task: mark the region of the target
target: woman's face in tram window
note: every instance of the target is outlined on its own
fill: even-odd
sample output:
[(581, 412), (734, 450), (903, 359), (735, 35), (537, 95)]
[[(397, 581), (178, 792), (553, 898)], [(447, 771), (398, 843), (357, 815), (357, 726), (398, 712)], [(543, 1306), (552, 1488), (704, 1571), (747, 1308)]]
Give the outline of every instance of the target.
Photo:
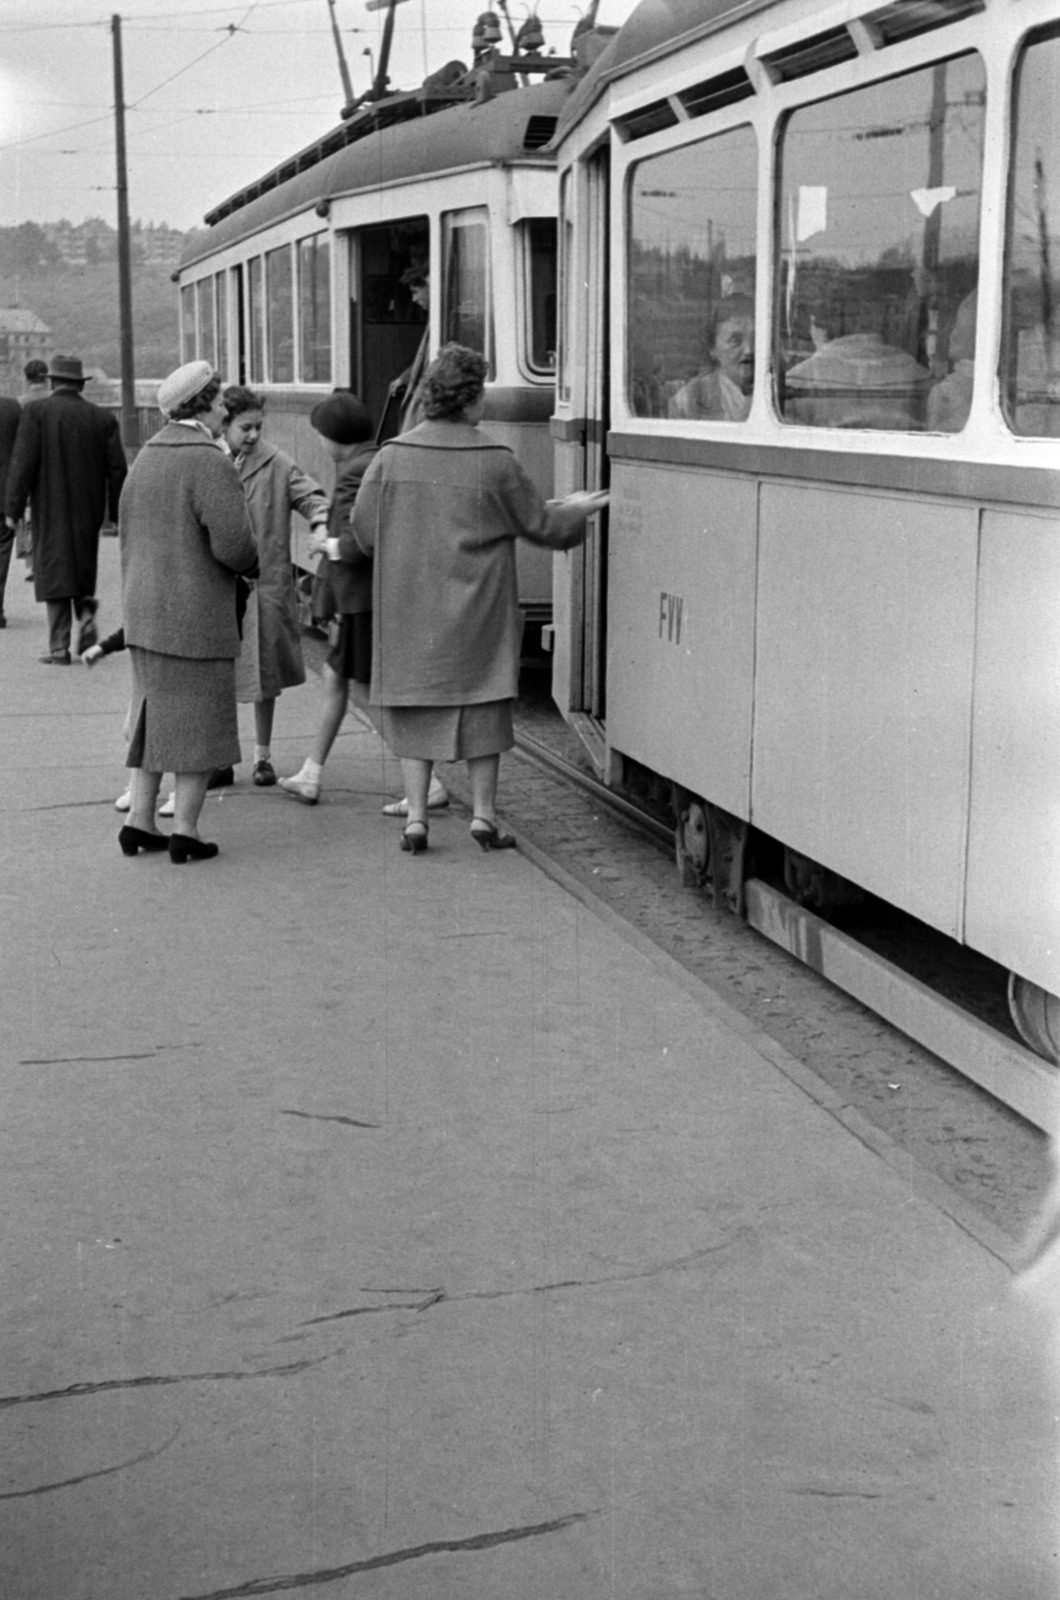
[(264, 422), (263, 411), (244, 411), (236, 415), (224, 429), (224, 440), (234, 456), (253, 449), (261, 435)]
[(753, 387), (754, 367), (754, 327), (752, 318), (740, 315), (723, 321), (719, 324), (711, 354), (719, 369), (745, 394), (751, 393)]

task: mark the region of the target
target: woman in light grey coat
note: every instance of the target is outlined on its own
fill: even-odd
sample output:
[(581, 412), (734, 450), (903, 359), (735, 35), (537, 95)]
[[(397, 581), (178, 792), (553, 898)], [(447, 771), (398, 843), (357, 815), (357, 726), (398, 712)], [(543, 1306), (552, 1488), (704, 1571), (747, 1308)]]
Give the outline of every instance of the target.
[[(241, 649), (237, 617), (237, 575), (256, 576), (257, 554), (242, 486), (234, 466), (216, 442), (223, 420), (221, 381), (206, 362), (187, 363), (162, 382), (158, 403), (170, 420), (141, 450), (125, 484), (119, 510), (125, 634), (131, 657), (133, 686), (127, 766), (134, 769), (132, 809), (118, 839), (124, 854), (167, 848), (174, 863), (214, 856), (218, 846), (200, 839), (197, 826), (211, 770), (240, 760), (235, 688), (235, 663)], [(168, 840), (156, 829), (155, 808), (162, 773), (175, 772), (175, 828)]]
[(320, 543), (330, 557), (349, 560), (358, 550), (373, 557), (373, 650), (370, 701), (380, 709), (383, 738), (402, 762), (409, 816), (401, 848), (416, 854), (427, 848), (427, 798), (434, 760), (465, 759), (472, 789), (472, 836), (484, 851), (511, 848), (515, 839), (496, 828), (495, 807), (500, 754), (513, 744), (511, 707), (517, 691), (520, 631), (514, 546), (516, 537), (556, 549), (569, 549), (584, 540), (587, 517), (608, 505), (608, 494), (579, 492), (547, 504), (510, 451), (480, 430), (487, 361), (471, 348), (448, 343), (427, 369), (420, 391), (421, 424), (383, 446), (366, 473), (354, 506), (349, 533)]

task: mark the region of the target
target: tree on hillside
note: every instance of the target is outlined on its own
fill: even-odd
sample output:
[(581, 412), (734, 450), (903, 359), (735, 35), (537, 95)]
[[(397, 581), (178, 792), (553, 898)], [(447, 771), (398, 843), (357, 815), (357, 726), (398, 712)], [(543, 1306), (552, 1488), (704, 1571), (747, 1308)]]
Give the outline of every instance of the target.
[(32, 222), (25, 222), (14, 227), (0, 229), (0, 270), (16, 273), (31, 273), (43, 267), (52, 266), (58, 262), (59, 256), (56, 246), (48, 239), (40, 225)]

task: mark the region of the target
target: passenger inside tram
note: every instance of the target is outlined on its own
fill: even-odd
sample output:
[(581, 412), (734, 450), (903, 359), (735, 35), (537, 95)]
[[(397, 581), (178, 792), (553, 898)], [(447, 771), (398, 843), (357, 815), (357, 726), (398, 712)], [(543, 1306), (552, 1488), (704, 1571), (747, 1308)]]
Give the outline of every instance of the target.
[(707, 347), (711, 365), (676, 391), (669, 400), (668, 415), (673, 418), (743, 421), (748, 417), (753, 393), (755, 336), (753, 301), (746, 295), (734, 294), (717, 301), (708, 324)]

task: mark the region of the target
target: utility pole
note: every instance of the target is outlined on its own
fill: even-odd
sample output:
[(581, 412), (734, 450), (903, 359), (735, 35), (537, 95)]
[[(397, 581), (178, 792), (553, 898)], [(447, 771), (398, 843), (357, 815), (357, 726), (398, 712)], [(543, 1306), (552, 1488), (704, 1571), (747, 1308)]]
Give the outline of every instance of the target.
[(125, 131), (125, 116), (120, 15), (114, 13), (111, 23), (113, 46), (116, 151), (120, 340), (121, 384), (121, 428), (123, 443), (127, 449), (134, 448), (140, 441), (134, 437), (135, 427), (134, 358), (133, 343), (130, 233)]

